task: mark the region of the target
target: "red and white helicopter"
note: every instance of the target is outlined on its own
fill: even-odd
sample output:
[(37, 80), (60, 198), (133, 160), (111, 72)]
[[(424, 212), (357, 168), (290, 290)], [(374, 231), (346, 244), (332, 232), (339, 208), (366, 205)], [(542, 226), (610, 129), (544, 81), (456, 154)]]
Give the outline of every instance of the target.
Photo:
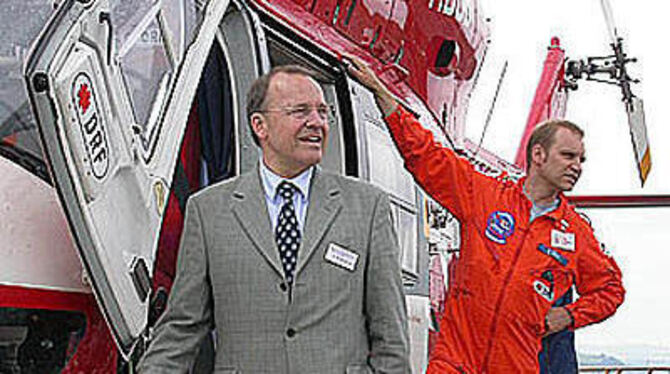
[[(440, 208), (433, 207), (405, 170), (384, 125), (371, 93), (345, 74), (340, 57), (345, 52), (368, 61), (398, 98), (440, 141), (474, 160), (482, 171), (520, 173), (522, 165), (509, 163), (465, 138), (465, 113), (489, 44), (489, 25), (477, 0), (167, 0), (149, 1), (127, 0), (4, 0), (0, 14), (3, 36), (0, 46), (0, 212), (0, 256), (0, 372), (104, 373), (125, 370), (142, 351), (143, 342), (164, 305), (172, 280), (185, 200), (189, 193), (208, 184), (250, 170), (259, 158), (245, 119), (244, 96), (252, 81), (275, 64), (300, 63), (318, 72), (327, 99), (336, 108), (323, 168), (371, 181), (390, 193), (394, 221), (402, 250), (401, 260), (410, 318), (413, 368), (418, 372), (426, 367), (429, 323), (429, 248), (440, 254), (457, 244), (456, 228), (436, 223)], [(563, 113), (572, 76), (598, 74), (598, 62), (568, 63), (556, 41), (550, 50), (528, 122), (529, 129), (543, 119)], [(624, 60), (613, 70), (617, 84), (628, 85)], [(629, 112), (637, 110), (631, 94)]]

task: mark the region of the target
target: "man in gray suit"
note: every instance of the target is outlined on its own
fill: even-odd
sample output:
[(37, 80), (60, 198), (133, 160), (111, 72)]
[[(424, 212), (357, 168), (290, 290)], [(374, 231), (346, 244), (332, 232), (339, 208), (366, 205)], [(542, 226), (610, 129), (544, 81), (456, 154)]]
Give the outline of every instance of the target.
[(334, 373), (410, 373), (406, 313), (398, 259), (399, 251), (392, 225), (388, 197), (375, 187), (352, 179), (324, 172), (317, 165), (321, 160), (328, 133), (328, 116), (330, 109), (325, 102), (322, 90), (309, 71), (297, 66), (285, 66), (274, 69), (254, 83), (247, 98), (250, 126), (263, 153), (258, 168), (237, 178), (207, 188), (191, 197), (188, 203), (175, 280), (167, 310), (156, 326), (153, 340), (140, 365), (140, 373), (187, 373), (203, 337), (215, 327), (216, 333), (215, 373)]

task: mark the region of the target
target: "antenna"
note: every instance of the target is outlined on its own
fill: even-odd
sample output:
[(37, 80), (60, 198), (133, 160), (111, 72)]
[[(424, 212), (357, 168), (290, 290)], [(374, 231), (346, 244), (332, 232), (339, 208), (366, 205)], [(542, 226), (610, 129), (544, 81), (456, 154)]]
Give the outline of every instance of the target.
[(486, 118), (485, 123), (477, 149), (473, 156), (473, 157), (477, 155), (480, 150), (487, 130), (491, 120), (492, 116), (502, 84), (505, 77), (508, 65), (507, 59), (504, 64), (501, 72), (499, 78), (494, 96)]

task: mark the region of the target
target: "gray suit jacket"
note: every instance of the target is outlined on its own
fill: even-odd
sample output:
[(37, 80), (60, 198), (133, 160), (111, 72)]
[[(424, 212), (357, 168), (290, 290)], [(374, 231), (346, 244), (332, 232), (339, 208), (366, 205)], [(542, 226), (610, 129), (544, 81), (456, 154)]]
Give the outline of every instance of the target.
[[(184, 373), (190, 367), (202, 338), (214, 327), (217, 331), (215, 373), (269, 373), (276, 374), (319, 373), (348, 374), (363, 373), (410, 373), (406, 312), (399, 265), (399, 251), (392, 225), (388, 197), (375, 187), (352, 179), (323, 172), (317, 168), (312, 179), (309, 203), (292, 293), (285, 285), (283, 272), (263, 194), (258, 170), (207, 188), (191, 197), (187, 206), (186, 220), (177, 267), (177, 274), (170, 297), (167, 311), (159, 321), (151, 344), (140, 365), (140, 373)], [(359, 254), (353, 271), (327, 260), (333, 244)]]

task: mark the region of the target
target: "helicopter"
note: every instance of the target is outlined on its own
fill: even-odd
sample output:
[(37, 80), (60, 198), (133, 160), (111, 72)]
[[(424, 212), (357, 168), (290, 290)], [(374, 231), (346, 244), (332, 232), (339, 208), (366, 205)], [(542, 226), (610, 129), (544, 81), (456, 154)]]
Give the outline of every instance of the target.
[[(112, 372), (135, 362), (150, 336), (151, 328), (165, 307), (171, 285), (186, 199), (195, 190), (250, 170), (259, 158), (246, 121), (244, 96), (254, 79), (274, 66), (292, 63), (315, 70), (327, 101), (335, 108), (327, 151), (321, 164), (324, 169), (371, 181), (390, 195), (393, 220), (401, 249), (400, 260), (407, 299), (411, 344), (411, 362), (417, 372), (426, 367), (430, 325), (429, 258), (458, 242), (455, 231), (430, 223), (449, 213), (433, 205), (405, 170), (371, 93), (345, 73), (341, 54), (354, 55), (368, 62), (403, 105), (442, 143), (472, 160), (481, 172), (521, 175), (523, 166), (509, 162), (465, 137), (466, 113), (490, 40), (490, 27), (478, 0), (419, 1), (353, 0), (173, 0), (151, 1), (122, 0), (10, 1), (0, 15), (8, 36), (1, 49), (3, 121), (0, 127), (2, 192), (7, 220), (3, 219), (3, 271), (0, 280), (0, 368), (13, 373), (30, 368), (36, 372)], [(543, 74), (536, 96), (549, 97), (549, 102), (538, 100), (530, 110), (542, 113), (528, 120), (529, 128), (546, 118), (562, 115), (573, 80), (596, 73), (595, 64), (567, 63), (561, 55)], [(560, 46), (554, 42), (549, 52), (562, 53)], [(434, 240), (438, 234), (450, 238), (446, 243)]]

